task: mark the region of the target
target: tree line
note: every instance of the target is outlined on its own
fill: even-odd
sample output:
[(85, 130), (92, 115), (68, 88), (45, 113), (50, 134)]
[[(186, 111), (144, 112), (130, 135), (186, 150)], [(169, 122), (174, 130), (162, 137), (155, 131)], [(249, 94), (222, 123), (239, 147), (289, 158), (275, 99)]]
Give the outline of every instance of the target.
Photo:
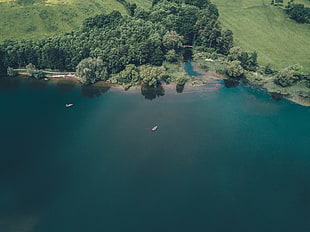
[(304, 4), (300, 4), (294, 3), (294, 0), (290, 0), (288, 3), (288, 4), (285, 11), (290, 17), (292, 19), (299, 23), (310, 23), (310, 9), (309, 7), (305, 7)]
[[(310, 9), (309, 7), (305, 7), (305, 5), (300, 3), (295, 3), (295, 1), (293, 0), (289, 0), (284, 10), (287, 15), (289, 15), (289, 17), (299, 23), (310, 23)], [(284, 0), (271, 0), (271, 5), (273, 5), (283, 7)]]

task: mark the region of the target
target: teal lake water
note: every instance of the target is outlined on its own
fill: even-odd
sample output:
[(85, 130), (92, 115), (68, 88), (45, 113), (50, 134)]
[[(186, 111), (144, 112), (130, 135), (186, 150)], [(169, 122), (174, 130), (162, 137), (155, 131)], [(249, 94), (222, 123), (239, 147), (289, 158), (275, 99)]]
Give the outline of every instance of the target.
[[(163, 95), (150, 100), (142, 96), (140, 90), (96, 89), (83, 89), (69, 85), (53, 85), (43, 82), (0, 79), (0, 102), (1, 106), (0, 125), (0, 232), (159, 232), (187, 232), (191, 231), (226, 232), (310, 232), (310, 109), (285, 100), (275, 101), (264, 91), (241, 84), (234, 88), (226, 88), (222, 80), (202, 87), (185, 87), (183, 93), (177, 93), (173, 87), (166, 88)], [(73, 107), (65, 109), (65, 103), (74, 103)], [(155, 133), (150, 130), (155, 125), (159, 126)]]

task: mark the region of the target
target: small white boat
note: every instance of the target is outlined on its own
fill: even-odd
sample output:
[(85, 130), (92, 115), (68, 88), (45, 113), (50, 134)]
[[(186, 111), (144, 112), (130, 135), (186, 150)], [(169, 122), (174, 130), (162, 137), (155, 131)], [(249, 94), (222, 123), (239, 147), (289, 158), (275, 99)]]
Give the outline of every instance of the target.
[(72, 104), (66, 104), (66, 108), (72, 107), (74, 105)]
[(152, 130), (152, 131), (156, 131), (158, 127), (157, 125), (153, 127)]

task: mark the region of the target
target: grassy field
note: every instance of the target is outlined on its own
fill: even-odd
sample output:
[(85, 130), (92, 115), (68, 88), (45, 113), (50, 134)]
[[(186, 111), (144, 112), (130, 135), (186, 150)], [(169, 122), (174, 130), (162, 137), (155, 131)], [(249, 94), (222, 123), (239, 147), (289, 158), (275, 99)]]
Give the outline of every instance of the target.
[(126, 15), (126, 10), (120, 3), (115, 0), (14, 0), (0, 0), (0, 41), (7, 39), (11, 39), (13, 40), (17, 39), (40, 38), (46, 36), (50, 36), (54, 34), (59, 34), (64, 32), (68, 32), (79, 27), (82, 21), (87, 17), (92, 16), (101, 12), (110, 12), (113, 10), (118, 10)]
[[(223, 27), (231, 29), (234, 33), (235, 45), (240, 46), (249, 51), (257, 50), (260, 64), (265, 65), (269, 63), (276, 68), (283, 68), (298, 63), (304, 67), (305, 71), (310, 72), (310, 26), (296, 23), (295, 21), (289, 19), (283, 11), (277, 7), (271, 6), (269, 0), (211, 0), (219, 9), (220, 17)], [(295, 0), (296, 3), (302, 3), (310, 7), (310, 1), (306, 0)]]
[[(60, 34), (64, 32), (68, 32), (79, 27), (84, 19), (102, 12), (108, 13), (114, 10), (119, 10), (121, 13), (126, 14), (126, 9), (120, 3), (115, 0), (0, 0), (0, 42), (7, 39), (15, 40), (16, 39), (20, 39), (39, 38), (56, 34)], [(143, 8), (147, 9), (151, 6), (152, 0), (126, 0), (130, 3), (134, 3)]]

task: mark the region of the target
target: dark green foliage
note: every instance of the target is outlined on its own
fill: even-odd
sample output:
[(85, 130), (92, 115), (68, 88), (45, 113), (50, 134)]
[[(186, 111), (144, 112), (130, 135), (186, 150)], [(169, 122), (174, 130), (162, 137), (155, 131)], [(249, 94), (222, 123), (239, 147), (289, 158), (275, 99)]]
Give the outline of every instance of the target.
[(274, 72), (276, 71), (272, 69), (271, 64), (267, 64), (264, 68), (264, 73), (268, 75), (276, 73)]
[(233, 46), (233, 32), (230, 30), (226, 30), (222, 31), (222, 32), (218, 42), (219, 44), (218, 48), (218, 52), (225, 55), (228, 55), (229, 51)]
[(107, 15), (103, 14), (97, 15), (98, 16), (88, 18), (83, 21), (83, 27), (88, 29), (93, 28), (111, 27), (111, 28), (116, 26), (119, 25), (123, 18), (120, 12), (118, 11), (112, 11), (111, 13)]
[(137, 5), (135, 3), (131, 4), (127, 2), (125, 1), (127, 0), (116, 0), (119, 2), (125, 7), (127, 11), (130, 16), (133, 16), (136, 8), (137, 8)]
[(139, 17), (139, 19), (148, 20), (149, 16), (149, 12), (144, 9), (140, 7), (137, 7), (134, 12), (134, 17), (138, 19)]
[(187, 44), (191, 45), (194, 43), (194, 39), (196, 35), (195, 25), (198, 19), (198, 16), (199, 10), (197, 7), (189, 5), (184, 5), (186, 6), (182, 7), (178, 14), (178, 19), (175, 24), (173, 30), (175, 30), (178, 34), (183, 36), (184, 38), (184, 43)]
[(162, 47), (160, 46), (155, 46), (153, 49), (153, 53), (150, 54), (150, 64), (158, 66), (162, 65), (163, 62), (165, 57), (164, 56), (164, 52), (162, 51)]
[(137, 8), (137, 6), (134, 2), (134, 4), (129, 4), (128, 8), (130, 16), (134, 16), (136, 8)]
[(160, 0), (152, 0), (152, 6), (156, 5)]
[(302, 4), (300, 4), (290, 3), (290, 1), (287, 7), (286, 12), (290, 17), (292, 19), (298, 22), (299, 23), (310, 23), (310, 8), (308, 7), (306, 7)]

